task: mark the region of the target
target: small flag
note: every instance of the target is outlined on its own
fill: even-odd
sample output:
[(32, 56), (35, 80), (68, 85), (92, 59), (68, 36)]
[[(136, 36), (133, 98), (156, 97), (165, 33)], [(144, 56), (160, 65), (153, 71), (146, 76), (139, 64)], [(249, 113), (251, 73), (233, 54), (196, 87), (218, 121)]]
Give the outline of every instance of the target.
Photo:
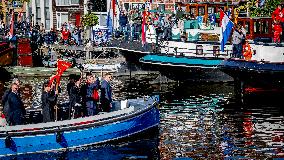
[(113, 32), (112, 19), (110, 13), (111, 12), (108, 12), (107, 21), (107, 29), (108, 27), (107, 36), (107, 41), (110, 35), (111, 36)]
[(10, 27), (9, 36), (8, 34), (9, 39), (12, 39), (13, 35), (14, 27), (14, 11), (12, 11), (12, 13), (10, 23)]
[(114, 18), (116, 15), (116, 0), (112, 0), (112, 4), (113, 14)]
[(146, 42), (146, 27), (145, 29), (146, 25), (146, 20), (147, 14), (146, 16), (146, 11), (143, 11), (142, 27), (142, 44), (144, 45)]
[(221, 31), (221, 51), (224, 52), (225, 45), (228, 40), (232, 30), (234, 26), (233, 22), (229, 19), (229, 17), (225, 14), (223, 10), (220, 11), (220, 15)]

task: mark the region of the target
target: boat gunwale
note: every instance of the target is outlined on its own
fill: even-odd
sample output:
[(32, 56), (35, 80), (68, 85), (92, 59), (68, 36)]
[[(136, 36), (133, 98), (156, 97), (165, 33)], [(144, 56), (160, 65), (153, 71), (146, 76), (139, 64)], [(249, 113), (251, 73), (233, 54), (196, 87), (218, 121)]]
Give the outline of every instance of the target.
[[(58, 126), (54, 126), (50, 128), (35, 128), (35, 130), (29, 130), (25, 131), (23, 128), (19, 133), (19, 130), (9, 130), (11, 131), (4, 130), (1, 132), (0, 130), (0, 138), (3, 137), (1, 138), (8, 136), (26, 136), (43, 134), (61, 132), (68, 131), (72, 131), (76, 129), (84, 129), (92, 127), (95, 127), (103, 125), (110, 123), (114, 123), (120, 121), (124, 121), (128, 119), (132, 118), (138, 115), (145, 113), (150, 110), (154, 107), (156, 107), (157, 102), (153, 102), (152, 104), (145, 104), (144, 108), (142, 108), (136, 111), (128, 112), (130, 113), (119, 114), (118, 117), (112, 117), (114, 118), (107, 117), (103, 119), (99, 119), (91, 121), (86, 121), (90, 123), (77, 125), (74, 126), (75, 123), (66, 125)], [(90, 117), (85, 117), (86, 119), (95, 117), (96, 116), (92, 116)], [(67, 121), (73, 121), (71, 120), (64, 120)], [(51, 123), (55, 123), (57, 122), (53, 122)], [(40, 124), (39, 122), (37, 125)]]

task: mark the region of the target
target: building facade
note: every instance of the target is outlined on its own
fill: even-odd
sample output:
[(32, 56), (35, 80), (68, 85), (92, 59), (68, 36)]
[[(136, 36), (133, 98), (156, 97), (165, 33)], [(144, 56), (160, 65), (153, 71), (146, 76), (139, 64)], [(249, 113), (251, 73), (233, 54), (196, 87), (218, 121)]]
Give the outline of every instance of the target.
[(53, 20), (52, 9), (52, 0), (31, 0), (29, 6), (29, 11), (31, 11), (32, 22), (31, 22), (33, 25), (40, 24), (38, 25), (43, 24), (43, 25), (47, 31), (51, 29), (52, 27)]
[(52, 0), (53, 2), (52, 13), (53, 11), (53, 21), (52, 26), (56, 29), (60, 29), (63, 23), (64, 25), (65, 21), (67, 23), (71, 23), (76, 26), (80, 26), (81, 22), (81, 18), (84, 14), (84, 9), (85, 5), (84, 4), (84, 0)]
[(148, 2), (148, 6), (152, 9), (164, 10), (173, 11), (175, 10), (175, 4), (180, 3), (199, 3), (203, 2), (218, 3), (222, 2), (223, 3), (228, 3), (230, 4), (235, 3), (240, 1), (238, 0), (119, 0), (119, 5), (121, 9), (129, 11), (127, 10), (130, 10), (136, 8), (142, 9)]
[(62, 25), (66, 22), (67, 23), (71, 23), (78, 26), (80, 25), (80, 21), (81, 17), (84, 13), (84, 0), (31, 0), (29, 6), (31, 12), (32, 22), (34, 25), (37, 24), (43, 24), (47, 32), (51, 29), (60, 29)]
[[(9, 1), (2, 0), (1, 3), (1, 19), (6, 25), (10, 25), (10, 22), (12, 10), (14, 11), (14, 21), (19, 21), (19, 18), (21, 18), (21, 20), (24, 20), (28, 18), (29, 16), (28, 8), (28, 4), (26, 3), (21, 3), (20, 1), (16, 1), (12, 3), (8, 2)], [(22, 16), (18, 16), (21, 14), (22, 14)]]

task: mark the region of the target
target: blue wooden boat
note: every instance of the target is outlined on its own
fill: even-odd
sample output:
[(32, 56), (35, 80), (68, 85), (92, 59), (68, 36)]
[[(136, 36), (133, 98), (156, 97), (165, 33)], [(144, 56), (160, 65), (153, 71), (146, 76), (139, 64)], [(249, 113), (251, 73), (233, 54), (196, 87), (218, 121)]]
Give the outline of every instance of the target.
[(154, 97), (135, 99), (114, 103), (114, 110), (111, 112), (88, 117), (62, 121), (45, 123), (14, 126), (9, 126), (0, 128), (0, 157), (3, 156), (15, 155), (39, 152), (44, 152), (56, 150), (62, 150), (97, 144), (103, 143), (128, 137), (158, 126), (160, 121), (159, 116), (159, 112), (157, 107), (158, 97)]
[(150, 54), (152, 55), (147, 55), (141, 58), (140, 62), (146, 65), (152, 69), (154, 69), (158, 70), (164, 75), (171, 79), (182, 80), (202, 81), (221, 82), (232, 81), (231, 77), (218, 70), (218, 66), (222, 64), (223, 58), (211, 57), (196, 57), (178, 56), (174, 55), (156, 54)]

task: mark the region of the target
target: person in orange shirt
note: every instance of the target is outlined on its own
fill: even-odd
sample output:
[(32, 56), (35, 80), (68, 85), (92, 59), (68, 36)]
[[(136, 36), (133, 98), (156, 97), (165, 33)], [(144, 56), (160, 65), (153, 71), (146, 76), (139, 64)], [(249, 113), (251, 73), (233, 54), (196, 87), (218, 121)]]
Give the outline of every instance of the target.
[(246, 61), (247, 60), (251, 60), (253, 52), (250, 45), (248, 41), (246, 40), (245, 44), (243, 46), (243, 55)]

